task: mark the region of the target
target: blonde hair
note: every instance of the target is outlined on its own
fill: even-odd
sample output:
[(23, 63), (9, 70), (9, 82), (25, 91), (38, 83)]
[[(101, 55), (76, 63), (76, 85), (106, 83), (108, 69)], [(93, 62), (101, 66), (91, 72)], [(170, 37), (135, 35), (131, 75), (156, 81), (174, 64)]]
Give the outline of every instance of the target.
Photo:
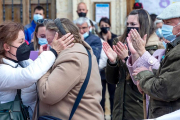
[(41, 27), (45, 27), (44, 24), (37, 24), (36, 28), (35, 28), (33, 40), (34, 40), (33, 45), (34, 45), (34, 49), (35, 51), (39, 50), (40, 46), (38, 43), (38, 39), (36, 34), (37, 34), (39, 28)]
[[(63, 26), (63, 27), (66, 32), (67, 33), (71, 33), (73, 35), (74, 39), (73, 43), (81, 43), (82, 45), (82, 40), (80, 35), (79, 30), (75, 24), (68, 19), (66, 18), (61, 18), (60, 20)], [(57, 27), (54, 22), (50, 21), (52, 22), (48, 22), (46, 25), (46, 29), (50, 31), (53, 31), (58, 32), (58, 38), (62, 37), (63, 35), (62, 34)]]

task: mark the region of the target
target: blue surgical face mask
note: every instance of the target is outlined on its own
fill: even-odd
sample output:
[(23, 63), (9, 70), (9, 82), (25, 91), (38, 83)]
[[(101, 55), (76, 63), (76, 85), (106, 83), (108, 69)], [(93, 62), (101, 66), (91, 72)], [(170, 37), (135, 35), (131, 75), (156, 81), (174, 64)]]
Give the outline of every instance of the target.
[(163, 41), (163, 45), (165, 48), (166, 50), (166, 44), (168, 44)]
[(159, 38), (163, 38), (163, 36), (161, 28), (158, 28), (156, 31), (156, 33)]
[(92, 32), (92, 26), (90, 29), (90, 32)]
[(43, 16), (39, 14), (34, 14), (33, 19), (36, 23), (38, 23), (36, 22), (40, 19), (43, 19)]
[[(179, 23), (175, 26), (165, 25), (165, 23), (162, 27), (162, 31), (163, 37), (167, 40), (171, 42), (176, 39), (176, 34), (175, 36), (172, 32), (174, 27), (178, 26), (180, 23)], [(178, 32), (178, 34), (179, 34), (179, 33)]]
[(48, 43), (46, 38), (38, 38), (38, 44), (41, 45), (48, 44)]
[(89, 35), (89, 33), (87, 32), (83, 34), (84, 39), (86, 39)]

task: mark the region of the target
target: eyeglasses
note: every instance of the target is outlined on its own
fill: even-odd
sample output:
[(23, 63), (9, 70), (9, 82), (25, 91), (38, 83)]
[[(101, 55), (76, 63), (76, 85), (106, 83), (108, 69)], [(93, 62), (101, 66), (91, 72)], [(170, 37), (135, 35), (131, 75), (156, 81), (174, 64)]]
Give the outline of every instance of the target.
[(37, 24), (42, 24), (46, 25), (48, 22), (53, 22), (55, 20), (49, 19), (39, 19), (38, 21), (37, 19)]

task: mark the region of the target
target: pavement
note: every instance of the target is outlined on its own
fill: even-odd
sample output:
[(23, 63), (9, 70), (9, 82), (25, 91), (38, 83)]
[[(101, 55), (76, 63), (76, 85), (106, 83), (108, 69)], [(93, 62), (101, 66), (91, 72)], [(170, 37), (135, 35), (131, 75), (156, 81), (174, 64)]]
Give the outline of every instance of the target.
[[(106, 95), (105, 108), (105, 119), (107, 120), (111, 120), (110, 115), (110, 105), (109, 96), (108, 89), (106, 89)], [(106, 88), (107, 88), (107, 87), (106, 86)]]

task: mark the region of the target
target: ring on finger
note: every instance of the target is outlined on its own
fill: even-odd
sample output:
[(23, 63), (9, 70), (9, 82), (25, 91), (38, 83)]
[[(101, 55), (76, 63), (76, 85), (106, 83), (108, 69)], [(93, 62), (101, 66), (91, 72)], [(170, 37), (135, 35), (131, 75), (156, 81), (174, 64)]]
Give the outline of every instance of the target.
[(133, 39), (135, 42), (136, 39), (133, 35)]
[(122, 51), (124, 50), (119, 48), (120, 51)]
[(116, 47), (117, 51), (119, 51), (120, 53), (121, 49), (117, 47), (117, 49)]
[(134, 41), (136, 38), (133, 34), (132, 37)]

